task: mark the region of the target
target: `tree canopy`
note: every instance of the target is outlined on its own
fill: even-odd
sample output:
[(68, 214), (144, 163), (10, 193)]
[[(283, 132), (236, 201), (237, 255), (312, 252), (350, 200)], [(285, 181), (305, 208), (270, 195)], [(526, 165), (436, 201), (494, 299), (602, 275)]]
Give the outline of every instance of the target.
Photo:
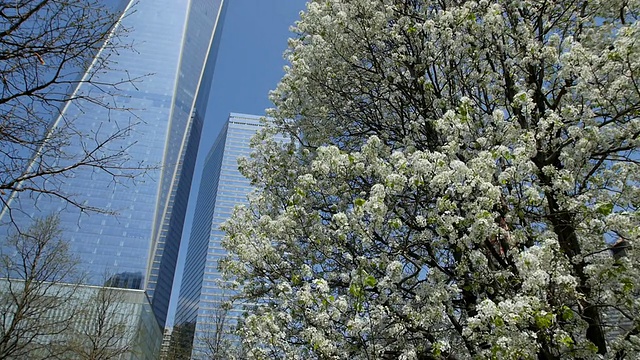
[[(231, 253), (221, 266), (244, 299), (253, 304), (238, 334), (253, 358), (392, 359), (597, 359), (634, 359), (640, 356), (639, 219), (637, 210), (640, 197), (640, 30), (638, 1), (528, 0), (516, 1), (326, 0), (310, 2), (295, 28), (297, 38), (290, 40), (286, 74), (272, 95), (274, 124), (253, 139), (254, 154), (240, 162), (241, 171), (257, 186), (247, 206), (238, 208), (224, 227), (228, 234), (224, 244)], [(287, 132), (294, 141), (284, 145), (271, 140), (275, 131)], [(612, 256), (609, 249), (617, 242), (623, 256)]]

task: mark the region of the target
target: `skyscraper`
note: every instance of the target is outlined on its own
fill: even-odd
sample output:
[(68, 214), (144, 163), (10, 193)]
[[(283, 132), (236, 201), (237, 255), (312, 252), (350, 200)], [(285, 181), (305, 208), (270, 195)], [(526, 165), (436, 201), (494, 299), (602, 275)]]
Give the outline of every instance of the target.
[(250, 154), (249, 142), (260, 126), (260, 117), (251, 115), (232, 113), (209, 153), (206, 159), (196, 205), (176, 314), (174, 333), (181, 337), (179, 341), (193, 343), (193, 357), (206, 356), (207, 347), (205, 343), (220, 324), (215, 324), (215, 320), (220, 320), (221, 303), (231, 294), (225, 294), (219, 285), (218, 261), (227, 254), (222, 247), (221, 242), (224, 235), (219, 226), (229, 218), (235, 206), (246, 202), (247, 196), (252, 189), (248, 179), (241, 175), (238, 169), (237, 160), (240, 156), (246, 156)]
[[(143, 163), (159, 167), (134, 184), (118, 184), (108, 174), (87, 169), (71, 172), (62, 189), (65, 193), (78, 195), (86, 206), (99, 208), (118, 214), (83, 214), (60, 199), (43, 197), (36, 200), (21, 192), (10, 199), (23, 214), (14, 221), (26, 225), (31, 218), (58, 212), (65, 237), (70, 241), (71, 249), (80, 259), (82, 269), (88, 273), (87, 283), (97, 285), (107, 284), (124, 287), (145, 289), (151, 301), (156, 318), (162, 326), (165, 322), (196, 155), (212, 77), (224, 9), (223, 0), (119, 0), (117, 8), (125, 13), (120, 25), (134, 30), (128, 36), (136, 50), (110, 54), (112, 60), (132, 78), (151, 74), (130, 88), (122, 88), (119, 103), (132, 109), (139, 120), (128, 137), (110, 145), (125, 148), (130, 158), (130, 164)], [(105, 107), (86, 105), (81, 109), (69, 103), (60, 118), (75, 119), (78, 128), (88, 134), (113, 131), (132, 121), (129, 112), (110, 112)], [(112, 83), (120, 80), (123, 73), (99, 73), (94, 80)], [(83, 144), (73, 142), (66, 151), (82, 151)], [(81, 84), (75, 91), (79, 93), (92, 91)], [(59, 120), (52, 119), (55, 127)]]

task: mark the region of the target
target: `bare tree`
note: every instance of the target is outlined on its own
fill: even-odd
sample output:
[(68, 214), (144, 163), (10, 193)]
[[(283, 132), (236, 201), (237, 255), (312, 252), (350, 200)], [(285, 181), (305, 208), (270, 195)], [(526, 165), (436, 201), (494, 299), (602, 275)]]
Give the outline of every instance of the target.
[[(147, 168), (141, 164), (131, 162), (127, 152), (129, 145), (118, 143), (119, 139), (126, 138), (134, 126), (140, 121), (130, 109), (121, 103), (127, 91), (135, 91), (135, 83), (142, 79), (130, 76), (126, 70), (118, 72), (112, 57), (118, 52), (133, 50), (126, 40), (127, 29), (121, 25), (122, 14), (110, 11), (101, 0), (19, 0), (0, 3), (0, 157), (0, 201), (13, 222), (11, 199), (17, 192), (25, 192), (35, 196), (43, 195), (61, 198), (71, 205), (90, 211), (102, 211), (98, 208), (88, 207), (60, 189), (65, 177), (72, 176), (78, 168), (88, 168), (111, 175), (115, 181), (134, 178), (142, 174)], [(87, 106), (97, 106), (107, 114), (103, 120), (114, 122), (109, 115), (114, 111), (125, 111), (131, 114), (126, 123), (117, 123), (109, 129), (99, 127), (89, 132), (81, 131), (77, 124), (77, 117), (90, 110)], [(104, 77), (105, 73), (121, 75)]]
[(83, 306), (82, 319), (76, 321), (74, 330), (69, 333), (69, 352), (67, 356), (74, 359), (99, 360), (118, 359), (132, 354), (137, 320), (131, 318), (130, 304), (127, 300), (126, 290), (104, 286), (98, 289), (91, 287), (86, 288), (89, 295)]
[(128, 358), (133, 355), (139, 323), (136, 307), (138, 294), (131, 294), (131, 290), (107, 287), (81, 286), (82, 275), (77, 271), (77, 259), (70, 255), (68, 244), (61, 236), (57, 217), (52, 216), (37, 221), (27, 231), (17, 232), (3, 244), (1, 257), (0, 304), (0, 358), (59, 359), (79, 359), (102, 360)]
[(236, 334), (240, 311), (236, 299), (223, 293), (219, 295), (218, 301), (209, 303), (206, 310), (209, 316), (200, 318), (197, 327), (195, 322), (188, 322), (174, 326), (169, 350), (165, 358), (169, 360), (195, 359), (202, 360), (225, 360), (245, 358), (240, 339)]
[(0, 297), (0, 358), (23, 358), (52, 357), (64, 351), (59, 342), (61, 338), (70, 328), (71, 320), (79, 314), (79, 309), (72, 300), (77, 290), (80, 277), (76, 269), (77, 260), (69, 254), (67, 243), (61, 238), (57, 218), (53, 216), (38, 220), (26, 231), (9, 237), (0, 255), (2, 275)]
[(223, 301), (217, 302), (211, 311), (211, 315), (206, 323), (202, 327), (202, 335), (196, 334), (196, 342), (200, 342), (201, 348), (200, 354), (196, 354), (198, 359), (219, 360), (236, 359), (240, 353), (239, 338), (234, 334), (237, 323), (237, 319), (233, 316), (234, 309), (232, 300)]

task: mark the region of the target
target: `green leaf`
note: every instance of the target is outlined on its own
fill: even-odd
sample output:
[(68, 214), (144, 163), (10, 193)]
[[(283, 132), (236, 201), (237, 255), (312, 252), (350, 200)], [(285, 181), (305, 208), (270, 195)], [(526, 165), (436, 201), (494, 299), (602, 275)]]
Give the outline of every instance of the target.
[(362, 287), (355, 284), (351, 284), (349, 288), (349, 293), (353, 296), (357, 298), (361, 297), (363, 294)]
[(574, 315), (572, 310), (568, 307), (566, 306), (562, 306), (561, 309), (561, 318), (566, 321), (570, 320), (572, 319)]
[(364, 285), (369, 287), (373, 287), (376, 285), (377, 281), (374, 276), (370, 275), (368, 275), (364, 280)]
[(561, 343), (570, 348), (573, 347), (574, 343), (574, 341), (569, 336), (565, 336), (560, 339), (560, 341)]
[(610, 52), (607, 56), (608, 60), (615, 61), (620, 61), (623, 59), (619, 52)]
[(441, 345), (440, 343), (436, 343), (433, 347), (432, 352), (435, 357), (440, 357), (441, 355)]
[(502, 318), (497, 316), (496, 316), (493, 321), (494, 325), (500, 327), (504, 326), (504, 322)]
[(293, 274), (291, 281), (294, 286), (300, 285), (301, 283), (301, 277), (299, 275), (295, 274), (294, 276)]
[(354, 202), (355, 205), (358, 206), (362, 206), (364, 205), (366, 201), (365, 200), (361, 198), (357, 198)]
[(550, 328), (553, 323), (553, 314), (551, 313), (546, 313), (548, 314), (541, 315), (537, 315), (535, 316), (535, 320), (536, 326), (540, 329), (545, 329)]
[(520, 93), (518, 97), (518, 100), (522, 101), (520, 102), (525, 102), (527, 99), (527, 94), (523, 92), (524, 93)]
[(612, 203), (606, 203), (604, 204), (600, 204), (596, 209), (597, 212), (605, 216), (606, 216), (612, 213), (614, 206)]

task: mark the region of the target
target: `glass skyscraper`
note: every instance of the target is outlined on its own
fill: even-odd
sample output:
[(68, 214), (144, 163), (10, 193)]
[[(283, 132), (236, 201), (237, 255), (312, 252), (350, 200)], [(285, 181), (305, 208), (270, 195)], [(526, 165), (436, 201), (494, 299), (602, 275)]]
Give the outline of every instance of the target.
[(174, 335), (178, 332), (182, 342), (193, 343), (192, 359), (205, 358), (208, 350), (205, 342), (207, 337), (215, 336), (212, 332), (223, 301), (231, 294), (225, 294), (219, 285), (220, 275), (217, 268), (219, 260), (227, 254), (220, 244), (224, 235), (219, 226), (231, 216), (234, 206), (247, 202), (247, 196), (252, 189), (248, 179), (241, 175), (238, 169), (237, 158), (250, 154), (249, 141), (261, 125), (259, 116), (232, 113), (209, 153), (206, 159), (197, 200), (176, 313)]
[[(99, 208), (116, 214), (84, 214), (61, 199), (42, 197), (35, 199), (24, 193), (14, 194), (11, 199), (12, 208), (21, 209), (19, 214), (14, 213), (14, 222), (26, 227), (31, 218), (58, 212), (63, 231), (88, 278), (87, 284), (145, 289), (161, 327), (165, 323), (182, 230), (201, 131), (203, 118), (205, 114), (224, 12), (223, 0), (119, 0), (115, 7), (123, 12), (120, 25), (133, 30), (127, 35), (135, 50), (110, 54), (111, 60), (131, 78), (144, 77), (141, 81), (120, 89), (119, 105), (132, 111), (110, 111), (105, 107), (83, 104), (82, 109), (73, 103), (67, 105), (59, 120), (51, 119), (56, 127), (61, 118), (74, 120), (78, 129), (87, 134), (95, 134), (96, 139), (136, 122), (129, 135), (108, 145), (125, 149), (130, 159), (123, 166), (151, 165), (155, 168), (134, 183), (119, 183), (106, 173), (85, 168), (69, 173), (61, 190), (84, 201), (83, 206)], [(123, 80), (123, 73), (106, 71), (96, 75), (93, 82), (115, 83)], [(84, 144), (73, 143), (64, 151), (81, 153)], [(80, 94), (95, 90), (81, 84), (75, 91)], [(6, 211), (0, 214), (0, 222), (7, 223), (6, 215)]]

